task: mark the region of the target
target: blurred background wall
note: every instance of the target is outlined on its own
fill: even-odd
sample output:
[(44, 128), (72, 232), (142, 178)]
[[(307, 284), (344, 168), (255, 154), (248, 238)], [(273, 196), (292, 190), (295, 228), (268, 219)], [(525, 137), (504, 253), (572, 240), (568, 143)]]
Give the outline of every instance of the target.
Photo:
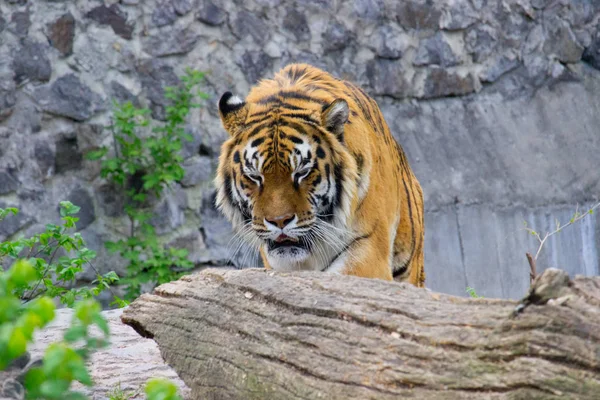
[[(163, 87), (175, 84), (186, 66), (208, 72), (203, 90), (213, 97), (192, 113), (187, 129), (194, 139), (184, 147), (186, 177), (155, 207), (153, 223), (166, 242), (188, 248), (196, 264), (221, 264), (229, 258), (230, 227), (213, 208), (212, 179), (220, 146), (226, 135), (219, 123), (215, 102), (226, 89), (244, 96), (253, 84), (291, 62), (307, 62), (362, 85), (378, 101), (397, 140), (402, 144), (424, 189), (426, 209), (426, 257), (427, 285), (432, 289), (464, 296), (467, 285), (486, 297), (521, 297), (529, 282), (525, 252), (538, 249), (535, 240), (523, 230), (525, 221), (540, 232), (553, 228), (556, 219), (566, 223), (577, 209), (588, 207), (600, 196), (600, 2), (592, 0), (425, 0), (290, 1), (276, 0), (123, 0), (119, 1), (3, 0), (0, 4), (0, 207), (18, 206), (23, 212), (0, 223), (0, 240), (40, 231), (48, 221), (58, 221), (57, 202), (68, 199), (82, 207), (79, 226), (90, 247), (98, 251), (97, 266), (103, 271), (123, 269), (124, 263), (104, 250), (102, 242), (126, 235), (127, 222), (123, 212), (123, 198), (99, 177), (99, 163), (83, 159), (86, 152), (112, 142), (109, 126), (112, 99), (149, 106), (155, 119), (164, 118)], [(600, 218), (595, 214), (553, 236), (539, 259), (539, 268), (559, 267), (573, 274), (600, 274)]]

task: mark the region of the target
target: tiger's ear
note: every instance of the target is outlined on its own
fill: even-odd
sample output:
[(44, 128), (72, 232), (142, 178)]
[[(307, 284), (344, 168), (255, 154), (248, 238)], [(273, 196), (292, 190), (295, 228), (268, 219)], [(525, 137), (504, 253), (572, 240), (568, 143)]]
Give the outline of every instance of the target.
[(247, 115), (248, 110), (246, 102), (236, 96), (229, 92), (224, 93), (220, 99), (218, 104), (220, 117), (224, 128), (232, 135), (234, 135), (236, 131), (236, 127), (243, 123)]
[(346, 101), (342, 99), (336, 99), (331, 103), (323, 107), (322, 116), (322, 123), (325, 128), (336, 135), (341, 142), (343, 142), (344, 126), (348, 120), (349, 114), (349, 107)]

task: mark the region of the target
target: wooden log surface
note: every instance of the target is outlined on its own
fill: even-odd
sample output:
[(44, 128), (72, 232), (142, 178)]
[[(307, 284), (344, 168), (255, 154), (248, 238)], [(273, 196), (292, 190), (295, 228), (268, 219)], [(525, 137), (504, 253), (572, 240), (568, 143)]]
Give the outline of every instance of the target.
[(522, 302), (493, 299), (467, 299), (431, 292), (404, 284), (319, 273), (278, 273), (262, 270), (228, 270), (210, 269), (161, 286), (132, 303), (121, 318), (144, 336), (155, 338), (163, 356), (190, 388), (194, 399), (389, 399), (407, 398), (424, 399), (600, 399), (600, 277), (577, 277), (572, 280), (562, 271), (551, 269), (539, 276)]

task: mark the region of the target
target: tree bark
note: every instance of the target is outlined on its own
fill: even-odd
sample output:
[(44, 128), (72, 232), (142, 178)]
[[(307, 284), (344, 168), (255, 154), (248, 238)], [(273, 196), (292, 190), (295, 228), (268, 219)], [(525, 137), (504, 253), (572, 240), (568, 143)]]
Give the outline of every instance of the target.
[(161, 286), (132, 303), (121, 318), (144, 336), (156, 339), (163, 356), (190, 388), (194, 399), (384, 399), (412, 398), (423, 399), (600, 399), (600, 277), (577, 277), (572, 280), (562, 271), (549, 269), (537, 278), (523, 301), (460, 298), (428, 291), (404, 284), (319, 273), (278, 273), (262, 270), (228, 270), (210, 269)]

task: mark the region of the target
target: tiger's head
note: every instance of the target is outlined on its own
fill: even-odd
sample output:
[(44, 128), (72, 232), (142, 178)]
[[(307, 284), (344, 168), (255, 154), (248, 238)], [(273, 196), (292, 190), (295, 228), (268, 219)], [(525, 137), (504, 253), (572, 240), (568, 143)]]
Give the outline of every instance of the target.
[(235, 230), (255, 247), (263, 249), (273, 269), (289, 270), (298, 268), (298, 264), (325, 257), (327, 244), (339, 242), (339, 234), (350, 221), (352, 204), (356, 190), (356, 163), (344, 146), (344, 126), (348, 120), (349, 108), (345, 100), (339, 99), (321, 104), (286, 98), (285, 93), (271, 96), (260, 102), (244, 101), (227, 91), (218, 102), (222, 124), (231, 136), (223, 145), (216, 179), (217, 193), (217, 205), (233, 224)]

